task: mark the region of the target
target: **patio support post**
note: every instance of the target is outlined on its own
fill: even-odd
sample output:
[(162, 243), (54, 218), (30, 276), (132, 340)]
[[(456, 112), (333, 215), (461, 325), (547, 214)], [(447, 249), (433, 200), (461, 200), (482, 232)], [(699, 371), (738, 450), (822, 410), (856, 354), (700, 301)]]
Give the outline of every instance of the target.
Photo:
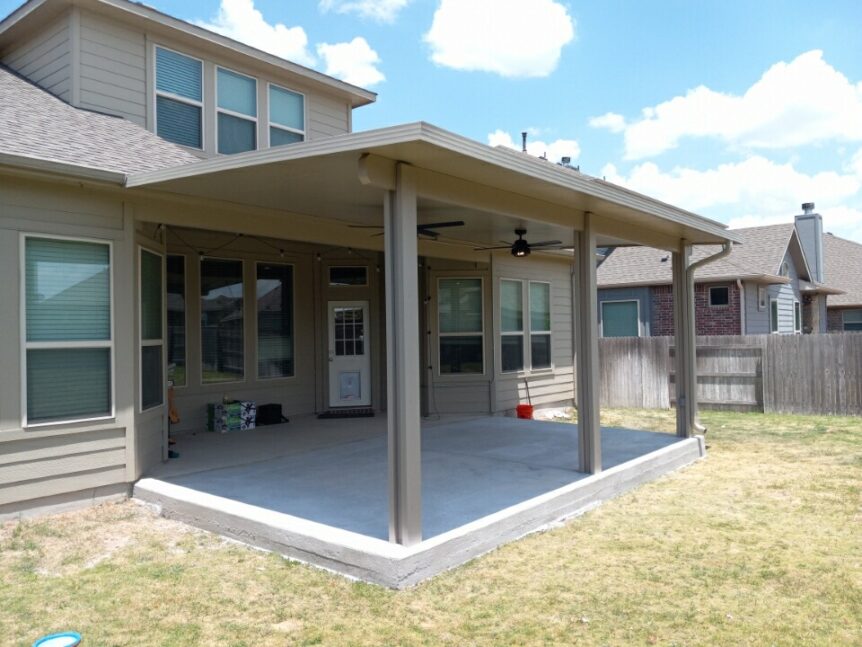
[(675, 343), (675, 362), (677, 435), (686, 439), (694, 435), (697, 407), (695, 312), (693, 273), (689, 271), (691, 246), (687, 241), (682, 241), (679, 251), (673, 253), (672, 264)]
[(577, 395), (579, 450), (579, 471), (593, 474), (601, 471), (601, 455), (599, 381), (597, 292), (596, 259), (596, 235), (593, 224), (595, 218), (594, 214), (587, 212), (584, 217), (584, 229), (575, 233), (576, 275), (576, 301), (573, 315), (577, 332), (576, 337)]
[(421, 477), (419, 319), (416, 180), (413, 167), (400, 162), (396, 167), (395, 190), (386, 192), (384, 206), (387, 375), (387, 411), (389, 506), (389, 536), (391, 542), (408, 546), (421, 542)]

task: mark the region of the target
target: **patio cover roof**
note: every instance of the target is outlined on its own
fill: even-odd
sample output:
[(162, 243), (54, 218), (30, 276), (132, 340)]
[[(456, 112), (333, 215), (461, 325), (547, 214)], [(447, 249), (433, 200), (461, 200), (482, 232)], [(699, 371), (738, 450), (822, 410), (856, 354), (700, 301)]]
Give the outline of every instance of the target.
[[(348, 239), (353, 247), (382, 248), (383, 239), (348, 227), (352, 224), (382, 224), (384, 190), (393, 182), (396, 162), (408, 163), (417, 169), (420, 222), (458, 219), (467, 221), (464, 228), (448, 229), (438, 242), (424, 241), (419, 252), (426, 253), (436, 245), (488, 245), (512, 240), (515, 227), (527, 227), (529, 240), (558, 239), (571, 245), (574, 231), (582, 228), (584, 211), (599, 216), (599, 245), (644, 244), (676, 250), (682, 238), (694, 244), (723, 242), (738, 239), (722, 224), (593, 177), (510, 149), (494, 148), (422, 122), (408, 124), (213, 159), (127, 176), (126, 186), (153, 194), (182, 196), (240, 207), (293, 214), (307, 223), (328, 228), (325, 239), (339, 245)], [(335, 222), (344, 229), (342, 237), (331, 227)]]

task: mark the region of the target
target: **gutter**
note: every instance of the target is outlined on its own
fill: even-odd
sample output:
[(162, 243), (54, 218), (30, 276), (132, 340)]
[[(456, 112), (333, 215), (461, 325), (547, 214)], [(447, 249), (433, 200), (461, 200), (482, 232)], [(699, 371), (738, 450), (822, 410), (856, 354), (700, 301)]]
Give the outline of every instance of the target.
[(19, 171), (24, 170), (39, 174), (61, 175), (76, 179), (115, 184), (122, 186), (126, 183), (127, 177), (125, 173), (99, 168), (58, 161), (32, 156), (0, 152), (0, 166), (7, 166)]
[[(727, 241), (722, 244), (722, 250), (715, 254), (699, 260), (689, 266), (685, 272), (685, 288), (690, 294), (694, 293), (695, 282), (694, 277), (695, 271), (699, 268), (726, 257), (731, 253), (733, 245), (733, 241)], [(691, 309), (688, 315), (691, 319), (692, 323), (691, 330), (691, 337), (689, 344), (691, 349), (696, 353), (696, 319), (694, 309), (694, 298), (691, 301)], [(694, 429), (703, 435), (708, 430), (698, 421), (698, 414), (697, 410), (691, 411), (689, 406), (688, 416), (692, 417), (690, 421)], [(696, 369), (691, 372), (694, 377), (694, 388), (696, 391)]]

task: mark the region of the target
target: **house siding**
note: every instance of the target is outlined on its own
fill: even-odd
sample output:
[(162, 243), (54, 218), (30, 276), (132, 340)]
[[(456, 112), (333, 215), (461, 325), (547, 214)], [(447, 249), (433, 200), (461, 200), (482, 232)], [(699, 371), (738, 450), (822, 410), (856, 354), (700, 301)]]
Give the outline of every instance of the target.
[(788, 277), (792, 282), (788, 284), (770, 285), (768, 289), (769, 300), (775, 299), (778, 303), (778, 334), (791, 334), (795, 331), (794, 314), (794, 301), (802, 302), (801, 294), (799, 288), (799, 275), (789, 251), (782, 260), (788, 264)]
[(639, 336), (651, 336), (651, 304), (650, 289), (646, 287), (632, 288), (604, 289), (598, 290), (598, 299), (599, 305), (598, 310), (599, 326), (599, 330), (602, 331), (602, 309), (601, 304), (605, 301), (611, 301), (634, 300), (638, 302), (639, 318)]
[(70, 14), (66, 14), (56, 20), (34, 37), (2, 54), (2, 62), (17, 73), (27, 78), (44, 89), (66, 101), (71, 101), (72, 60), (70, 38)]
[(764, 289), (768, 295), (769, 291), (767, 286), (760, 285), (752, 282), (744, 282), (744, 299), (746, 334), (768, 334), (770, 331), (770, 315), (768, 299), (764, 307), (759, 308), (759, 290)]

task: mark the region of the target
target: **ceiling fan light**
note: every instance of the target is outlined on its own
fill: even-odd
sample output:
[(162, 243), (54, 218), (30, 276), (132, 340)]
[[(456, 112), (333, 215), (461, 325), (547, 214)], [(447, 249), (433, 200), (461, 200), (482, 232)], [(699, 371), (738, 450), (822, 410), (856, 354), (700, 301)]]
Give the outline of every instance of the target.
[(521, 258), (528, 256), (530, 253), (530, 249), (529, 245), (525, 240), (519, 239), (514, 242), (511, 249), (511, 253), (514, 257)]

